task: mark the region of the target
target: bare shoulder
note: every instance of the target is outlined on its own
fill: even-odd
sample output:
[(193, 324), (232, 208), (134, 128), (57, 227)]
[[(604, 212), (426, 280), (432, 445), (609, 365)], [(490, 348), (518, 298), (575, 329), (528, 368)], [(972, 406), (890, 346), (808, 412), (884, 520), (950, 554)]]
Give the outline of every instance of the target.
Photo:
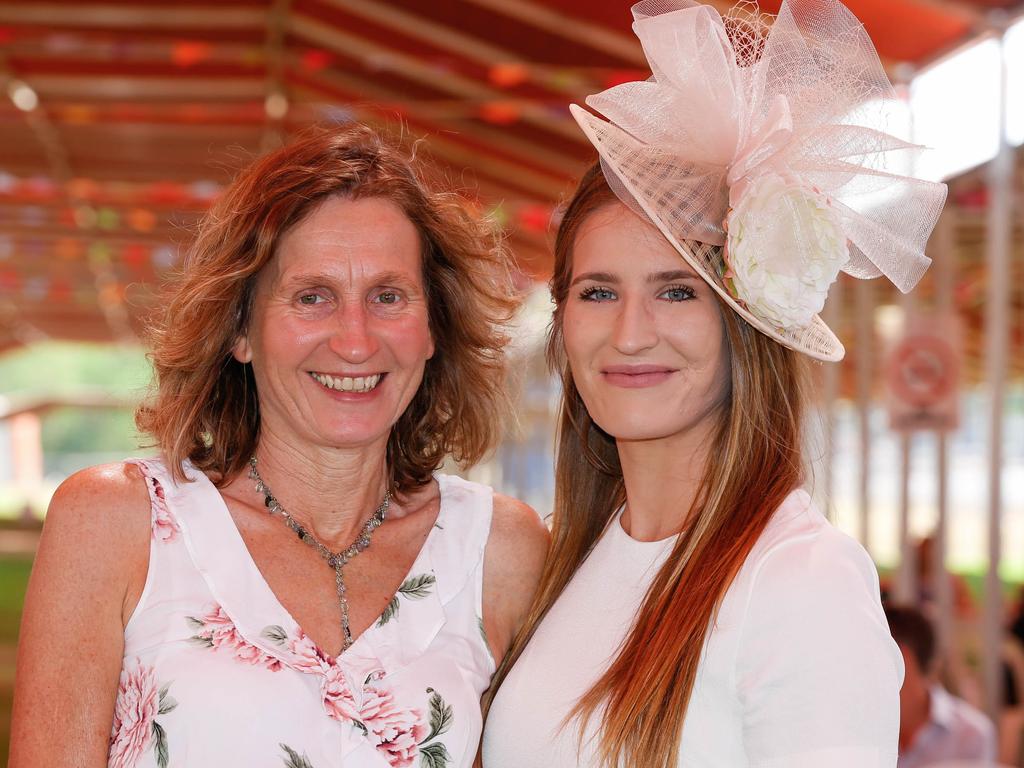
[(491, 530), (485, 550), (484, 575), (484, 628), (494, 658), (501, 659), (524, 621), (540, 579), (549, 544), (549, 532), (537, 512), (530, 506), (516, 499), (499, 494), (494, 494)]
[(49, 506), (44, 529), (80, 527), (94, 535), (101, 532), (119, 537), (118, 531), (131, 535), (132, 529), (146, 528), (149, 520), (150, 500), (144, 477), (136, 465), (124, 462), (95, 466), (82, 470), (68, 477), (56, 490)]
[(37, 568), (66, 563), (88, 568), (88, 573), (117, 581), (124, 580), (126, 592), (133, 593), (132, 583), (144, 579), (148, 561), (148, 544), (151, 533), (151, 506), (145, 479), (136, 465), (125, 462), (91, 467), (71, 475), (58, 487), (49, 505), (37, 556)]
[(529, 563), (535, 565), (538, 571), (546, 554), (550, 538), (549, 531), (537, 511), (527, 504), (515, 498), (501, 494), (495, 493), (493, 497), (493, 513), (491, 531), (488, 546), (496, 549), (495, 554), (508, 557), (523, 558), (529, 562), (517, 562), (517, 568)]
[(71, 475), (58, 487), (54, 499), (62, 498), (73, 499), (81, 496), (96, 497), (108, 496), (110, 501), (116, 503), (121, 500), (128, 501), (125, 495), (134, 495), (136, 501), (145, 500), (148, 496), (143, 475), (139, 467), (134, 462), (126, 461), (93, 466), (79, 471)]

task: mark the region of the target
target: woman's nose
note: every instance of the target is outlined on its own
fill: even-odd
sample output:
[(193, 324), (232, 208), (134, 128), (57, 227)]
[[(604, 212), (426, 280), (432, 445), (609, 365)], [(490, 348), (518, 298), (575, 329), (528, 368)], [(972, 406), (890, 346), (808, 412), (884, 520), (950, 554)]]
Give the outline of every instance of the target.
[(345, 305), (339, 310), (337, 327), (331, 337), (330, 346), (335, 353), (345, 360), (352, 363), (361, 363), (372, 357), (380, 346), (373, 330), (373, 321), (366, 306), (361, 302)]
[(625, 354), (636, 354), (656, 345), (658, 338), (655, 320), (647, 302), (638, 299), (634, 300), (624, 299), (620, 306), (620, 310), (616, 318), (613, 331), (612, 342), (616, 349)]

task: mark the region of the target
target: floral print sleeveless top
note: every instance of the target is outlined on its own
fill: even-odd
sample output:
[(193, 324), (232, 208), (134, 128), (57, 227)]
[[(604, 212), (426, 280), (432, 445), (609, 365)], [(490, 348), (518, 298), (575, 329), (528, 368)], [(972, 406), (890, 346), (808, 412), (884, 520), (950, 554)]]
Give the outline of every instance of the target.
[(233, 766), (252, 768), (469, 768), (476, 754), (481, 728), (479, 700), (496, 668), (481, 628), (483, 555), (491, 523), (492, 489), (451, 476), (436, 475), (442, 497), (437, 521), (402, 585), (379, 619), (335, 660), (318, 648), (281, 606), (253, 562), (219, 492), (204, 474), (186, 464), (187, 483), (176, 484), (159, 460), (135, 460), (147, 480), (152, 506), (152, 535), (147, 583), (125, 631), (125, 654), (115, 708), (109, 756), (110, 768), (161, 768)]

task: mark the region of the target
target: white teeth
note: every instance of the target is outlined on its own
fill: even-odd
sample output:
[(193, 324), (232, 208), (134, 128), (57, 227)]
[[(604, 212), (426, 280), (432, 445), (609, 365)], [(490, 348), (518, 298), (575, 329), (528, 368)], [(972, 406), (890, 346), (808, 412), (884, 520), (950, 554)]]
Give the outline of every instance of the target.
[(315, 373), (311, 373), (311, 376), (322, 385), (338, 391), (361, 393), (367, 392), (375, 388), (381, 379), (381, 374), (364, 377), (336, 377), (325, 374)]

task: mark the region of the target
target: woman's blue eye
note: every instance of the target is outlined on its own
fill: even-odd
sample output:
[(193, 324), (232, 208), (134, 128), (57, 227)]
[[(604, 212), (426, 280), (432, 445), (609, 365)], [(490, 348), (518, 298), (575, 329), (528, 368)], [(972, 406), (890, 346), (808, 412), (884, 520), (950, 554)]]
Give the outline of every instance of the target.
[(665, 290), (662, 294), (667, 300), (675, 302), (682, 301), (693, 298), (695, 294), (694, 290), (687, 286), (674, 286)]
[(589, 287), (580, 292), (580, 298), (584, 300), (593, 301), (608, 301), (615, 299), (615, 294), (610, 289), (599, 287)]

